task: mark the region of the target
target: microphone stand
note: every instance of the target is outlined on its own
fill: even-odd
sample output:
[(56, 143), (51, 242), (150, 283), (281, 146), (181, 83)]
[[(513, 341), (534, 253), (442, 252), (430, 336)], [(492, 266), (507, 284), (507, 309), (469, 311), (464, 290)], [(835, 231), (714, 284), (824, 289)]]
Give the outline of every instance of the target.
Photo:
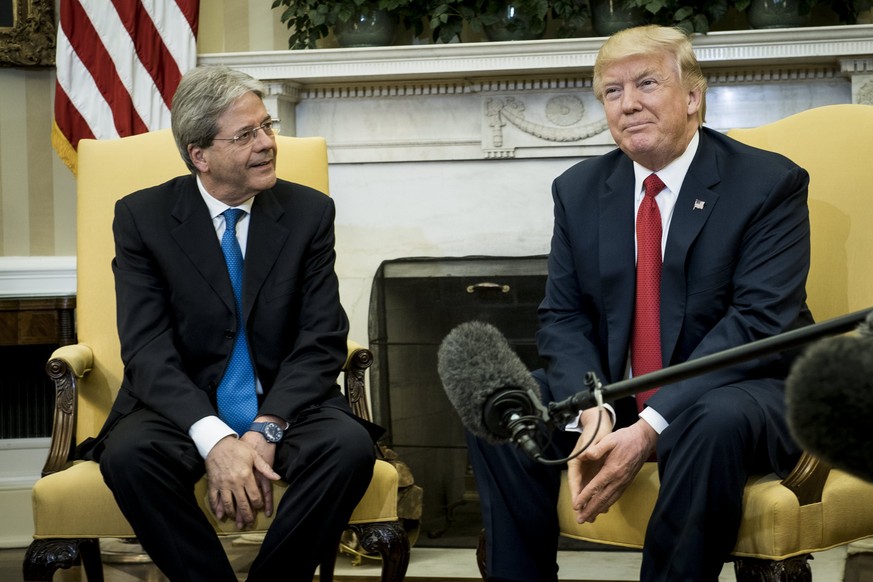
[(873, 310), (870, 308), (800, 328), (671, 366), (636, 377), (617, 382), (604, 386), (594, 372), (588, 372), (584, 381), (589, 390), (579, 392), (564, 401), (548, 403), (548, 417), (554, 422), (575, 418), (579, 411), (601, 404), (603, 400), (629, 396), (648, 389), (663, 386), (777, 352), (786, 351), (825, 337), (854, 330)]

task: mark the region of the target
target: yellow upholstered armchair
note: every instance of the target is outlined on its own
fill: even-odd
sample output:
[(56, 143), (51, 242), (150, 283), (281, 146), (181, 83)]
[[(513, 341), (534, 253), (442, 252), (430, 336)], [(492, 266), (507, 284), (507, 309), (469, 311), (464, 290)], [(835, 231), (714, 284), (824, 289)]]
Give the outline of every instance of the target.
[[(745, 143), (784, 154), (810, 172), (809, 204), (812, 235), (812, 263), (808, 284), (809, 306), (819, 322), (873, 306), (873, 271), (869, 259), (873, 243), (873, 230), (868, 223), (873, 213), (873, 196), (869, 190), (873, 180), (873, 164), (870, 157), (873, 147), (873, 107), (861, 105), (840, 105), (815, 108), (758, 128), (729, 131), (729, 135)], [(763, 581), (812, 580), (807, 561), (811, 554), (873, 535), (873, 485), (838, 470), (833, 470), (805, 453), (792, 473), (784, 481), (772, 474), (750, 479), (745, 488), (743, 516), (733, 558), (738, 582)], [(582, 540), (630, 548), (642, 548), (645, 531), (659, 487), (656, 463), (647, 463), (617, 503), (593, 523), (580, 525), (575, 522), (565, 478), (558, 508), (561, 535)]]
[[(114, 284), (111, 269), (114, 247), (111, 226), (115, 201), (127, 193), (161, 183), (172, 177), (187, 173), (169, 129), (126, 138), (104, 141), (85, 140), (80, 143), (77, 185), (78, 206), (77, 321), (78, 344), (57, 349), (46, 367), (56, 386), (56, 406), (50, 452), (41, 477), (33, 489), (34, 540), (26, 554), (23, 568), (25, 581), (51, 580), (55, 570), (82, 563), (90, 582), (103, 580), (98, 538), (134, 538), (134, 532), (121, 514), (94, 461), (72, 461), (73, 448), (85, 438), (96, 435), (107, 416), (123, 375), (119, 342), (116, 329)], [(352, 516), (349, 527), (354, 530), (363, 549), (382, 556), (382, 580), (398, 582), (404, 578), (409, 558), (409, 542), (397, 515), (398, 474), (394, 467), (384, 460), (377, 460), (371, 484)], [(281, 177), (328, 192), (327, 146), (322, 138), (298, 138), (278, 136), (277, 174)], [(358, 416), (368, 417), (363, 375), (373, 359), (368, 349), (350, 343), (349, 355), (344, 370), (345, 393)], [(234, 523), (217, 521), (207, 507), (205, 478), (197, 486), (204, 511), (212, 520), (219, 535), (236, 534)], [(254, 527), (246, 533), (267, 531), (271, 520), (260, 513)], [(321, 564), (320, 580), (332, 580), (334, 560)], [(274, 498), (278, 500), (287, 485), (281, 482), (274, 485)]]

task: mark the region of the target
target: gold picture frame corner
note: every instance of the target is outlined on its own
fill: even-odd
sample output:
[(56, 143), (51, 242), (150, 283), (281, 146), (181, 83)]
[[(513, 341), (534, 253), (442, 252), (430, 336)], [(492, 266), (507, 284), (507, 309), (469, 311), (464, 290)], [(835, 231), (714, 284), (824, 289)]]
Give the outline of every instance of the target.
[(56, 34), (56, 25), (53, 0), (0, 0), (0, 67), (38, 67), (53, 66), (55, 62)]

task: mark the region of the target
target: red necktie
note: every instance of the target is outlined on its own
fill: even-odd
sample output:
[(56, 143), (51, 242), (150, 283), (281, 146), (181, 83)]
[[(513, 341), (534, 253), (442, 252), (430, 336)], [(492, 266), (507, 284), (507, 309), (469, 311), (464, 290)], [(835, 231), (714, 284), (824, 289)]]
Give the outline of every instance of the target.
[[(660, 335), (660, 290), (662, 259), (661, 249), (662, 227), (660, 212), (655, 197), (666, 187), (656, 174), (652, 174), (644, 180), (645, 196), (638, 211), (636, 224), (637, 246), (636, 295), (631, 347), (631, 361), (633, 376), (639, 376), (662, 368), (662, 361)], [(636, 394), (637, 408), (641, 411), (649, 397), (656, 393), (658, 387)]]

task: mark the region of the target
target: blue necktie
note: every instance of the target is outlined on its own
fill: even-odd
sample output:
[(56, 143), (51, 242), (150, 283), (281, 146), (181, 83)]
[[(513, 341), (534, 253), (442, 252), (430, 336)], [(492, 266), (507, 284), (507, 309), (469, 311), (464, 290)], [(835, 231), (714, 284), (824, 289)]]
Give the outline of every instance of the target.
[(236, 235), (236, 222), (245, 211), (231, 208), (224, 212), (226, 227), (221, 242), (235, 298), (237, 326), (238, 331), (235, 337), (232, 354), (223, 378), (217, 390), (218, 416), (240, 435), (247, 431), (257, 414), (257, 400), (254, 369), (250, 358), (244, 323), (242, 319), (242, 285), (244, 260)]

